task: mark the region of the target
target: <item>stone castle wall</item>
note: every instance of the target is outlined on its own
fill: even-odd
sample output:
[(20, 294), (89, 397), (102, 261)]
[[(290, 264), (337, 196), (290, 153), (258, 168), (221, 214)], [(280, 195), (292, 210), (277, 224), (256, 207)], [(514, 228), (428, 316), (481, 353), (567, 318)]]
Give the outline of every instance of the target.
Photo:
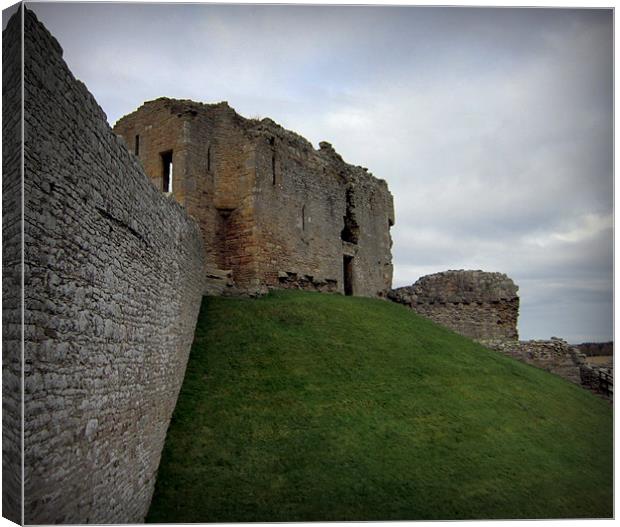
[[(143, 521), (149, 507), (166, 432), (182, 381), (203, 291), (204, 251), (200, 229), (175, 200), (167, 197), (152, 185), (141, 165), (109, 128), (105, 115), (85, 86), (74, 78), (64, 62), (60, 46), (30, 11), (26, 11), (24, 33), (25, 46), (24, 153), (24, 346), (24, 409), (25, 523), (133, 523)], [(13, 46), (20, 35), (15, 17), (2, 37), (6, 46)], [(13, 252), (15, 238), (5, 215), (5, 254)], [(4, 75), (3, 91), (16, 95), (12, 78)], [(13, 305), (2, 316), (11, 317)], [(5, 325), (4, 338), (12, 338)]]
[[(384, 181), (376, 179), (364, 169), (346, 164), (328, 143), (321, 142), (317, 151), (303, 138), (285, 130), (269, 120), (264, 119), (253, 130), (260, 138), (257, 156), (257, 193), (262, 199), (256, 199), (255, 216), (259, 225), (256, 257), (264, 282), (269, 286), (303, 288), (347, 293), (345, 285), (346, 259), (350, 266), (350, 294), (361, 296), (385, 296), (391, 287), (392, 273), (390, 227), (394, 222), (392, 197)], [(276, 166), (274, 175), (271, 166), (274, 152)]]
[(2, 515), (15, 523), (22, 523), (21, 476), (21, 419), (21, 375), (23, 363), (21, 354), (22, 306), (21, 300), (22, 268), (21, 248), (22, 244), (21, 221), (22, 178), (21, 161), (21, 65), (22, 61), (21, 46), (21, 14), (12, 17), (3, 33), (3, 101), (2, 124), (3, 141), (2, 160), (3, 173), (2, 178), (3, 229), (2, 264), (2, 359), (3, 363), (2, 376), (2, 466)]
[(519, 341), (517, 327), (519, 305), (518, 288), (505, 274), (479, 271), (447, 271), (422, 277), (414, 285), (391, 290), (388, 296), (391, 300), (408, 306), (419, 314), (460, 334), (477, 341), (489, 348), (562, 377), (567, 380), (608, 397), (613, 389), (613, 371), (587, 364), (585, 355), (576, 347), (568, 345), (563, 339)]
[(208, 106), (209, 111), (203, 111), (202, 105), (167, 99), (158, 99), (144, 104), (133, 117), (120, 119), (113, 130), (124, 138), (133, 153), (138, 157), (157, 188), (164, 191), (162, 152), (172, 152), (173, 168), (172, 193), (175, 198), (201, 226), (206, 252), (207, 271), (232, 269), (238, 281), (247, 282), (257, 273), (252, 251), (256, 243), (251, 214), (253, 203), (252, 187), (255, 175), (252, 161), (253, 151), (243, 145), (248, 141), (238, 126), (235, 112), (225, 104)]
[(446, 271), (422, 277), (414, 285), (395, 289), (390, 292), (389, 298), (396, 302), (405, 304), (421, 315), (447, 327), (460, 334), (478, 341), (493, 339), (518, 340), (517, 324), (519, 305), (518, 288), (511, 279), (504, 274), (479, 271)]
[(558, 338), (552, 338), (548, 340), (513, 341), (499, 340), (489, 340), (485, 342), (486, 346), (508, 356), (558, 375), (576, 384), (581, 384), (581, 366), (585, 366), (585, 356), (565, 341)]
[(484, 345), (503, 354), (552, 373), (610, 399), (613, 397), (613, 370), (609, 368), (588, 364), (586, 356), (579, 347), (570, 345), (563, 339), (553, 337), (548, 340), (511, 341), (503, 339), (485, 341)]
[(392, 275), (390, 226), (394, 223), (393, 201), (385, 182), (375, 178), (363, 168), (349, 165), (325, 142), (317, 151), (302, 137), (281, 127), (269, 119), (255, 120), (242, 118), (225, 103), (211, 105), (163, 98), (146, 103), (135, 112), (120, 119), (113, 129), (133, 147), (139, 135), (138, 155), (155, 185), (162, 189), (162, 153), (173, 150), (174, 168), (173, 194), (201, 224), (211, 274), (219, 274), (218, 270), (231, 270), (232, 282), (242, 287), (286, 287), (345, 292), (345, 275), (350, 276), (350, 293), (365, 296), (384, 296), (390, 288)]

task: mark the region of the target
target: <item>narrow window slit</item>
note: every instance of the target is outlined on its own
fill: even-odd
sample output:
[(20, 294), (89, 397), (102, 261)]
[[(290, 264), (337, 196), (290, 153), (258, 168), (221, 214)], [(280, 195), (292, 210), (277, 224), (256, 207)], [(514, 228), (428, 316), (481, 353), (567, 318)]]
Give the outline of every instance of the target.
[(135, 135), (135, 145), (134, 152), (137, 157), (139, 155), (140, 143), (140, 137), (139, 135)]
[(173, 151), (168, 151), (160, 154), (162, 159), (162, 188), (163, 192), (168, 193), (172, 192), (173, 184), (172, 186), (173, 176)]

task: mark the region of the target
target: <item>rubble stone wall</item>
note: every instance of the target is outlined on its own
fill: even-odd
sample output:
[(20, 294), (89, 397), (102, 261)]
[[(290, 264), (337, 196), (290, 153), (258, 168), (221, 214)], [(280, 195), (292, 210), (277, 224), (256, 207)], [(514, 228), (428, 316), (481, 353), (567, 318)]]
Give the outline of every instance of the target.
[[(258, 120), (241, 118), (227, 103), (207, 104), (161, 98), (146, 103), (135, 112), (120, 119), (113, 129), (129, 143), (140, 135), (139, 156), (154, 183), (160, 186), (160, 152), (174, 149), (174, 196), (201, 225), (207, 250), (208, 276), (219, 275), (231, 269), (233, 285), (248, 288), (286, 287), (345, 292), (345, 256), (350, 259), (351, 293), (362, 296), (384, 296), (391, 286), (392, 273), (390, 228), (394, 223), (393, 200), (386, 183), (373, 177), (366, 169), (346, 164), (328, 143), (322, 143), (317, 151), (307, 140), (267, 119)], [(177, 149), (181, 168), (177, 170)]]
[(413, 285), (392, 290), (388, 297), (394, 301), (407, 305), (416, 312), (463, 335), (476, 340), (499, 339), (518, 340), (517, 324), (519, 305), (518, 288), (511, 279), (504, 274), (479, 271), (460, 271), (442, 272), (422, 277)]
[[(257, 155), (257, 196), (254, 216), (261, 227), (258, 231), (257, 260), (263, 282), (272, 287), (291, 287), (345, 293), (345, 257), (350, 258), (351, 294), (359, 296), (385, 296), (391, 287), (392, 273), (390, 227), (394, 222), (392, 197), (384, 181), (376, 179), (364, 169), (346, 164), (328, 143), (321, 143), (319, 150), (314, 150), (309, 142), (265, 119), (255, 130), (262, 135)], [(270, 167), (275, 151), (276, 169), (274, 176)]]
[(252, 217), (254, 198), (252, 191), (255, 172), (251, 145), (239, 124), (241, 118), (225, 103), (210, 105), (161, 98), (146, 103), (136, 112), (119, 120), (113, 130), (125, 139), (135, 154), (136, 137), (140, 137), (137, 155), (155, 186), (162, 191), (162, 152), (172, 152), (173, 164), (172, 191), (175, 198), (201, 226), (206, 254), (206, 275), (218, 274), (223, 270), (231, 270), (239, 282), (248, 282), (256, 273), (256, 265), (253, 256), (256, 243)]
[(549, 340), (509, 341), (504, 339), (483, 341), (484, 345), (501, 353), (540, 368), (557, 375), (573, 383), (578, 384), (596, 393), (611, 397), (609, 390), (601, 382), (604, 377), (613, 392), (613, 369), (588, 364), (586, 356), (578, 347), (569, 345), (564, 339), (553, 337)]
[(2, 515), (15, 523), (22, 524), (21, 431), (22, 390), (21, 375), (23, 365), (21, 352), (22, 306), (22, 259), (21, 204), (22, 200), (21, 125), (22, 121), (21, 104), (22, 77), (21, 72), (21, 14), (19, 10), (10, 20), (3, 34), (3, 98), (2, 127), (3, 139), (2, 162), (3, 171), (2, 180), (3, 227), (2, 266), (2, 358), (3, 362), (2, 377), (2, 492)]
[(585, 364), (585, 356), (576, 349), (568, 345), (563, 339), (553, 338), (549, 340), (536, 340), (524, 341), (488, 340), (484, 342), (486, 346), (502, 353), (560, 376), (576, 384), (581, 384), (581, 376), (580, 367)]
[(569, 381), (608, 397), (613, 390), (613, 370), (589, 364), (581, 350), (560, 339), (519, 341), (517, 327), (519, 305), (518, 288), (505, 274), (479, 271), (460, 271), (442, 272), (422, 277), (414, 285), (391, 290), (388, 296), (391, 300), (408, 306), (419, 314), (462, 335), (475, 340), (489, 348), (562, 377)]
[(183, 378), (204, 286), (204, 249), (199, 227), (173, 198), (166, 196), (148, 180), (139, 161), (108, 126), (105, 115), (85, 86), (75, 79), (63, 61), (61, 47), (29, 10), (25, 14), (25, 171), (24, 175), (25, 291), (25, 523), (142, 523), (149, 507), (166, 432)]

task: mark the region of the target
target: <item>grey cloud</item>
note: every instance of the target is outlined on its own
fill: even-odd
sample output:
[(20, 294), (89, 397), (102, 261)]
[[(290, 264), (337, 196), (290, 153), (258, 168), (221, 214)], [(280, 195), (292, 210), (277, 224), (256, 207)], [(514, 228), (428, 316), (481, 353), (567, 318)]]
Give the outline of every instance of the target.
[(314, 142), (329, 140), (348, 162), (368, 167), (376, 175), (387, 180), (395, 197), (397, 223), (394, 229), (395, 285), (409, 284), (423, 274), (454, 268), (475, 268), (509, 273), (521, 286), (522, 311), (520, 327), (523, 336), (547, 338), (551, 332), (572, 338), (611, 339), (612, 229), (607, 223), (613, 210), (613, 87), (612, 10), (532, 9), (190, 5), (68, 4), (30, 4), (61, 42), (71, 69), (85, 82), (113, 121), (149, 99), (164, 95), (213, 102), (227, 99), (242, 115), (270, 117)]

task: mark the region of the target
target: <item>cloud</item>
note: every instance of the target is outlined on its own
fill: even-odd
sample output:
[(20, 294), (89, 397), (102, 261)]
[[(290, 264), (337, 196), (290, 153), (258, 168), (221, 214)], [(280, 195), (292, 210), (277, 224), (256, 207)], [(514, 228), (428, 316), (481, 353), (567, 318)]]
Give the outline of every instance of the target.
[(573, 220), (571, 225), (558, 232), (549, 232), (542, 236), (536, 236), (526, 239), (527, 242), (543, 248), (564, 243), (576, 244), (592, 238), (604, 231), (610, 231), (613, 227), (613, 219), (612, 214), (607, 214), (603, 215), (590, 213), (583, 215)]
[(368, 167), (376, 176), (386, 179), (395, 198), (396, 224), (393, 229), (395, 285), (410, 284), (422, 275), (447, 269), (470, 268), (506, 272), (521, 286), (521, 334), (527, 338), (557, 336), (598, 340), (612, 338), (611, 307), (613, 249), (613, 48), (612, 10), (559, 9), (401, 8), (357, 7), (127, 4), (30, 4), (61, 42), (71, 69), (84, 81), (113, 121), (148, 100), (163, 95), (212, 102), (226, 100), (244, 116), (268, 116), (309, 139), (315, 146), (327, 139), (348, 162)]

